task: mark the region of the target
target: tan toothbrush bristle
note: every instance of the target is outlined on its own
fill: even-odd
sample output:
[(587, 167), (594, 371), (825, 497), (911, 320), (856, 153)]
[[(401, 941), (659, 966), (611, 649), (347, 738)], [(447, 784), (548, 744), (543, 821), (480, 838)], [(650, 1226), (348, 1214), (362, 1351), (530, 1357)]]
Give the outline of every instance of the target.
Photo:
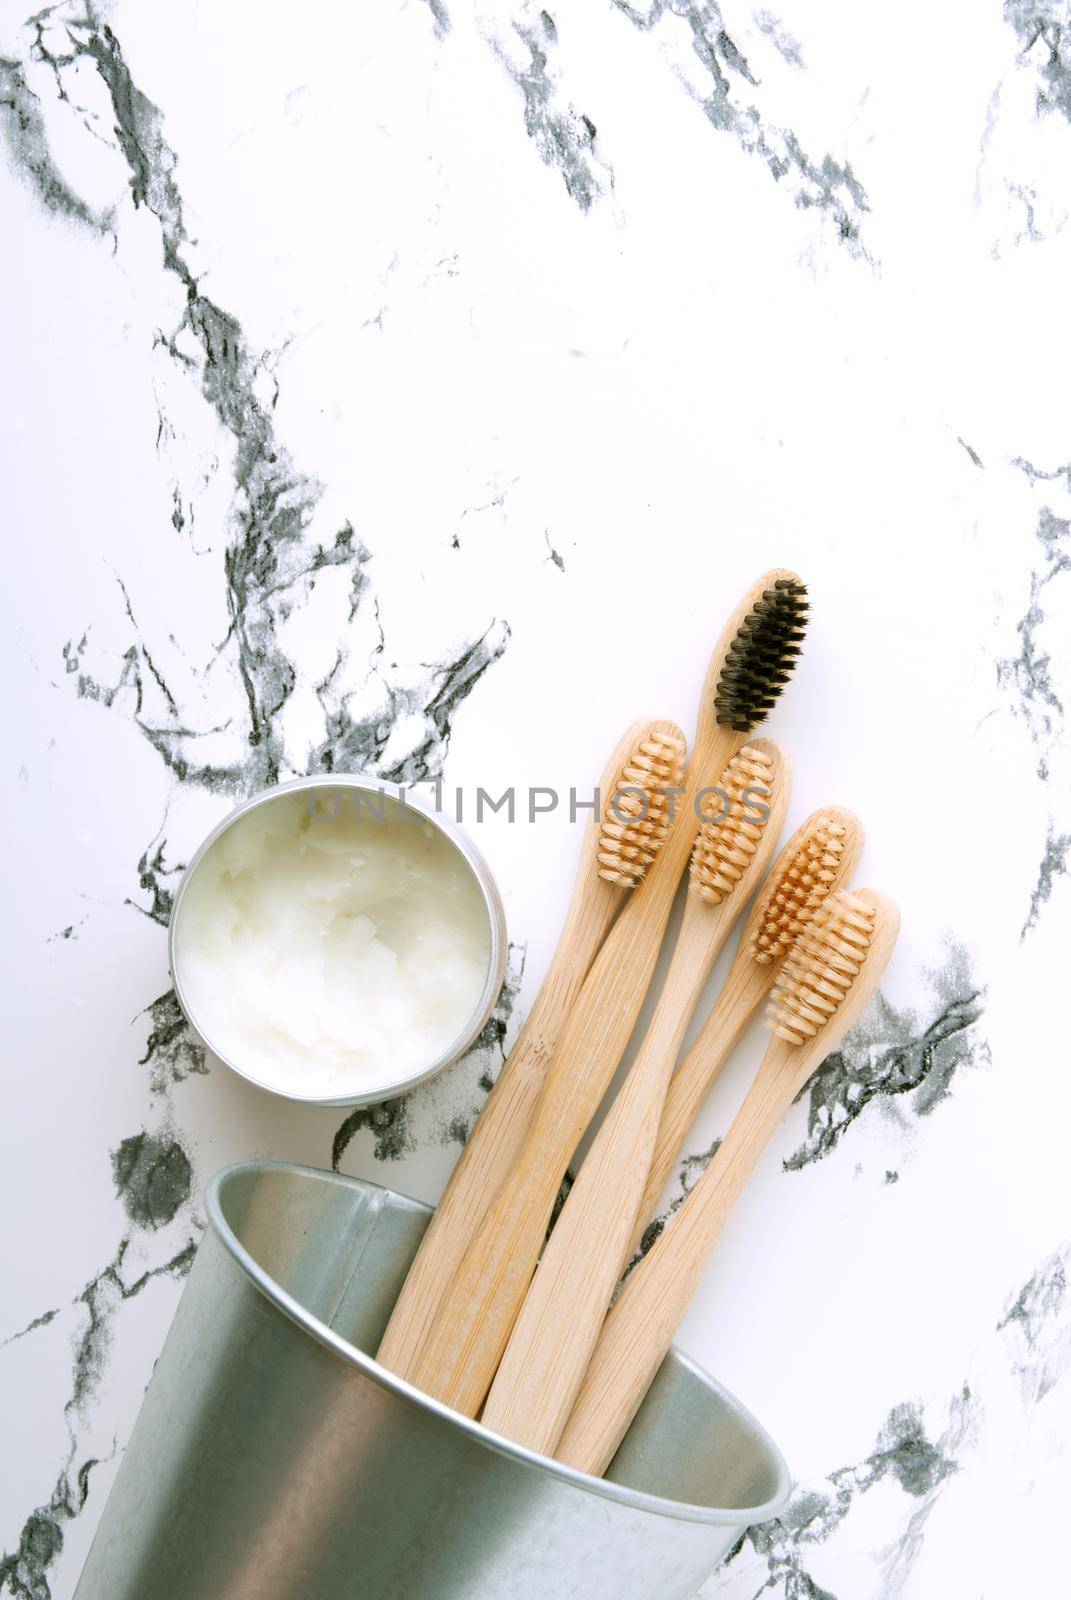
[(752, 860), (766, 821), (768, 809), (762, 796), (770, 797), (775, 763), (767, 753), (752, 746), (745, 746), (731, 759), (719, 778), (715, 793), (704, 800), (704, 812), (717, 813), (702, 822), (691, 856), (689, 890), (711, 904), (720, 904), (732, 893)]
[(808, 924), (829, 893), (837, 875), (846, 833), (845, 825), (830, 817), (820, 816), (774, 883), (768, 883), (763, 891), (760, 919), (750, 945), (751, 955), (759, 965), (768, 965), (781, 960)]
[(675, 795), (670, 792), (681, 787), (686, 743), (683, 733), (669, 724), (637, 745), (623, 768), (612, 795), (605, 798), (597, 852), (599, 878), (628, 888), (635, 887), (642, 879), (669, 832)]
[(815, 1036), (840, 1006), (861, 969), (873, 935), (876, 917), (875, 909), (848, 890), (839, 890), (822, 903), (788, 954), (775, 985), (767, 1010), (767, 1023), (773, 1033), (792, 1044), (801, 1045)]

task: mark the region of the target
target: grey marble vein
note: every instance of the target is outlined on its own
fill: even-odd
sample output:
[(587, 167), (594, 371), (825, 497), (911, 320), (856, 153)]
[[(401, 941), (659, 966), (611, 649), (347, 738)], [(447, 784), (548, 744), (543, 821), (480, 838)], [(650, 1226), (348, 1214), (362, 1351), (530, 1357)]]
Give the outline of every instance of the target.
[[(366, 771), (392, 782), (411, 784), (441, 777), (455, 713), (489, 667), (502, 656), (510, 636), (509, 624), (495, 621), (478, 639), (462, 647), (455, 657), (426, 665), (417, 685), (387, 684), (382, 701), (354, 715), (350, 696), (335, 689), (345, 658), (341, 651), (331, 674), (316, 689), (325, 714), (325, 737), (309, 754), (307, 770), (311, 773)], [(424, 734), (405, 755), (392, 761), (383, 759), (396, 723), (416, 713), (424, 725)]]
[[(1016, 626), (1019, 648), (1017, 654), (999, 659), (996, 664), (997, 684), (1013, 697), (1012, 712), (1026, 724), (1034, 748), (1037, 774), (1051, 799), (1061, 788), (1052, 781), (1051, 762), (1065, 735), (1065, 708), (1056, 677), (1060, 656), (1054, 661), (1045, 602), (1053, 584), (1071, 572), (1071, 521), (1056, 515), (1049, 505), (1042, 505), (1034, 532), (1042, 561), (1031, 568), (1028, 606)], [(1058, 879), (1067, 873), (1071, 832), (1050, 812), (1041, 858), (1020, 935), (1022, 940), (1035, 928)], [(1065, 488), (1071, 488), (1071, 465), (1042, 470), (1021, 457), (1012, 462), (1033, 483), (1062, 481)]]
[[(938, 1000), (936, 1012), (925, 1023), (912, 1010), (897, 1010), (879, 993), (865, 1016), (838, 1050), (825, 1059), (801, 1094), (808, 1102), (806, 1139), (783, 1164), (785, 1172), (797, 1171), (829, 1155), (869, 1105), (900, 1105), (904, 1096), (911, 1117), (927, 1116), (949, 1095), (957, 1071), (989, 1056), (986, 1047), (973, 1031), (982, 1014), (983, 991), (973, 976), (965, 949), (952, 943), (942, 964), (926, 974)], [(686, 1154), (677, 1165), (674, 1198), (648, 1224), (629, 1270), (649, 1251), (714, 1158), (722, 1141), (717, 1137), (707, 1149)], [(886, 1182), (898, 1182), (899, 1173), (886, 1173)]]
[[(309, 535), (323, 485), (296, 465), (275, 428), (273, 407), (260, 397), (265, 358), (253, 356), (237, 317), (206, 294), (187, 262), (189, 235), (177, 177), (178, 157), (166, 138), (162, 113), (133, 81), (117, 36), (91, 5), (83, 11), (57, 7), (71, 49), (62, 57), (52, 54), (39, 27), (35, 49), (52, 65), (58, 83), (72, 62), (91, 61), (108, 92), (134, 207), (149, 211), (160, 228), (162, 270), (179, 281), (185, 306), (178, 326), (159, 340), (166, 354), (194, 381), (232, 445), (233, 495), (223, 573), (230, 627), (221, 647), (234, 662), (245, 710), (240, 755), (225, 763), (200, 759), (197, 742), (220, 728), (198, 729), (192, 708), (180, 708), (140, 630), (126, 589), (118, 579), (133, 637), (111, 679), (87, 665), (90, 631), (64, 646), (64, 664), (79, 696), (110, 706), (130, 704), (133, 720), (178, 782), (237, 796), (274, 781), (293, 766), (285, 752), (280, 716), (297, 683), (298, 669), (279, 638), (279, 624), (311, 591), (318, 574), (329, 568), (344, 568), (350, 575), (350, 622), (368, 595), (370, 551), (348, 522), (323, 541)], [(396, 720), (416, 709), (425, 715), (429, 732), (420, 746), (381, 775), (403, 774), (406, 781), (438, 775), (456, 708), (508, 641), (508, 626), (499, 622), (441, 663), (430, 663), (418, 685), (385, 683), (380, 704), (360, 719), (345, 704), (325, 708), (327, 735), (307, 756), (308, 771), (337, 770), (342, 759), (374, 769)]]
[(759, 10), (752, 13), (756, 25), (771, 41), (778, 52), (789, 65), (799, 69), (804, 67), (802, 48), (799, 41), (792, 35), (777, 16), (768, 10)]
[(512, 29), (521, 47), (519, 56), (514, 41), (505, 42), (489, 34), (491, 48), (523, 96), (525, 128), (545, 164), (559, 171), (568, 194), (584, 212), (613, 186), (612, 172), (596, 151), (597, 126), (591, 117), (562, 100), (550, 60), (558, 45), (558, 26), (549, 11), (542, 10), (530, 21), (515, 22)]
[[(927, 1427), (922, 1407), (917, 1401), (903, 1402), (891, 1410), (873, 1449), (861, 1462), (833, 1470), (821, 1482), (799, 1485), (782, 1516), (750, 1530), (727, 1558), (726, 1568), (738, 1571), (745, 1587), (754, 1596), (776, 1589), (784, 1600), (843, 1600), (819, 1583), (810, 1569), (811, 1552), (833, 1541), (861, 1498), (882, 1482), (895, 1484), (907, 1498), (898, 1530), (881, 1552), (881, 1593), (886, 1600), (897, 1600), (923, 1548), (926, 1526), (949, 1482), (989, 1449), (986, 1408), (965, 1381), (942, 1406), (943, 1423), (935, 1438)], [(977, 1360), (994, 1349), (1010, 1361), (1027, 1408), (1037, 1408), (1071, 1372), (1071, 1244), (1044, 1260), (1010, 1301)]]
[(1004, 17), (1016, 33), (1020, 46), (1019, 61), (1034, 65), (1039, 80), (1036, 92), (1036, 107), (1039, 113), (1055, 112), (1071, 121), (1071, 20), (1067, 5), (1060, 0), (1005, 0)]
[[(628, 0), (612, 0), (618, 10), (642, 31), (664, 36), (683, 83), (688, 84), (688, 68), (697, 61), (708, 82), (704, 93), (688, 87), (714, 129), (733, 137), (744, 152), (760, 161), (777, 183), (787, 189), (799, 209), (816, 209), (831, 220), (836, 237), (856, 256), (867, 257), (861, 241), (862, 218), (869, 209), (869, 200), (849, 161), (840, 161), (828, 152), (817, 158), (807, 153), (797, 133), (771, 119), (759, 107), (756, 93), (762, 85), (757, 73), (726, 27), (721, 9), (713, 0), (652, 0), (645, 6), (636, 6)], [(771, 38), (780, 55), (785, 53), (772, 28), (761, 29)]]
[(113, 234), (114, 216), (110, 211), (96, 211), (72, 189), (59, 169), (52, 152), (40, 99), (27, 82), (23, 65), (17, 60), (0, 56), (0, 135), (6, 144), (13, 168), (29, 186), (47, 211), (102, 236)]
[(927, 1432), (921, 1406), (916, 1402), (902, 1402), (890, 1411), (871, 1452), (860, 1462), (834, 1469), (820, 1485), (798, 1487), (782, 1516), (750, 1529), (726, 1559), (727, 1565), (747, 1559), (755, 1596), (776, 1588), (785, 1600), (839, 1600), (816, 1580), (808, 1568), (809, 1553), (832, 1540), (860, 1500), (881, 1484), (894, 1484), (906, 1498), (906, 1515), (900, 1539), (887, 1562), (882, 1594), (893, 1600), (921, 1549), (924, 1527), (949, 1479), (959, 1470), (958, 1455), (977, 1423), (977, 1405), (966, 1385), (950, 1402), (947, 1424), (935, 1441)]
[(927, 1116), (950, 1095), (953, 1079), (961, 1069), (989, 1056), (973, 1029), (982, 1015), (984, 992), (972, 973), (969, 958), (962, 946), (951, 945), (944, 963), (928, 975), (937, 997), (937, 1011), (925, 1023), (911, 1010), (897, 1010), (880, 993), (859, 1025), (848, 1036), (841, 1048), (826, 1059), (803, 1092), (808, 1102), (806, 1139), (785, 1163), (785, 1171), (799, 1170), (828, 1155), (871, 1103), (899, 1104), (905, 1095), (911, 1116)]
[(435, 33), (439, 38), (443, 38), (451, 30), (451, 19), (447, 8), (442, 0), (424, 0), (433, 18)]
[(1042, 857), (1039, 864), (1037, 877), (1031, 893), (1027, 915), (1022, 927), (1020, 937), (1024, 938), (1037, 924), (1045, 905), (1051, 897), (1057, 880), (1067, 875), (1071, 861), (1071, 833), (1058, 833), (1051, 822), (1046, 833)]
[(679, 1191), (664, 1210), (658, 1213), (647, 1225), (635, 1253), (628, 1266), (625, 1276), (634, 1269), (661, 1236), (669, 1222), (683, 1204), (695, 1184), (707, 1169), (716, 1155), (722, 1141), (718, 1136), (706, 1150), (684, 1156), (677, 1166), (675, 1178)]
[[(191, 1035), (170, 992), (148, 1008), (149, 1037), (144, 1061), (150, 1063), (152, 1093), (163, 1097), (162, 1115), (156, 1125), (122, 1139), (111, 1155), (112, 1180), (127, 1223), (112, 1258), (90, 1278), (69, 1307), (74, 1319), (68, 1397), (63, 1408), (68, 1447), (48, 1500), (34, 1507), (24, 1522), (15, 1548), (0, 1558), (0, 1592), (22, 1600), (53, 1600), (47, 1572), (62, 1550), (65, 1526), (85, 1508), (95, 1460), (82, 1444), (111, 1354), (116, 1319), (127, 1304), (160, 1278), (183, 1279), (191, 1267), (202, 1225), (194, 1207), (194, 1164), (172, 1123), (170, 1089), (190, 1072), (204, 1071), (204, 1052)], [(14, 1337), (25, 1337), (54, 1322), (62, 1308), (49, 1308)], [(144, 1250), (159, 1236), (158, 1259), (143, 1266)], [(139, 1260), (132, 1259), (137, 1240)]]
[[(497, 475), (487, 485), (488, 498), (475, 505), (467, 506), (461, 511), (460, 522), (464, 523), (469, 517), (477, 517), (486, 512), (503, 509), (514, 486), (520, 481), (518, 475), (507, 480)], [(459, 551), (463, 548), (460, 529), (451, 536), (450, 548)]]
[(23, 1328), (8, 1337), (3, 1341), (4, 1345), (11, 1344), (40, 1329), (49, 1325), (60, 1313), (60, 1308), (55, 1307), (35, 1317)]
[[(1020, 183), (1007, 180), (1006, 185), (1007, 193), (1021, 204), (1023, 212), (1023, 226), (1011, 232), (1011, 245), (1015, 247), (1025, 242), (1032, 243), (1042, 243), (1046, 237), (1037, 224), (1038, 197), (1036, 191), (1025, 183)], [(999, 244), (994, 246), (994, 258), (999, 259), (1001, 252)]]
[[(88, 1499), (91, 1472), (100, 1459), (85, 1453), (80, 1441), (88, 1410), (97, 1393), (110, 1356), (115, 1320), (124, 1304), (141, 1294), (149, 1284), (164, 1276), (181, 1279), (189, 1272), (197, 1244), (197, 1226), (183, 1244), (158, 1264), (130, 1274), (126, 1263), (135, 1231), (146, 1224), (133, 1214), (131, 1227), (123, 1236), (112, 1259), (87, 1283), (72, 1303), (82, 1325), (73, 1338), (70, 1388), (64, 1411), (68, 1450), (48, 1499), (30, 1512), (23, 1523), (15, 1549), (0, 1556), (0, 1592), (20, 1600), (53, 1600), (47, 1572), (63, 1549), (65, 1526), (82, 1512)], [(149, 1227), (158, 1226), (150, 1219), (174, 1197), (177, 1201), (172, 1216), (188, 1204), (188, 1182), (185, 1197), (179, 1200), (174, 1172), (164, 1185), (165, 1202), (148, 1168), (133, 1180), (133, 1193), (143, 1197)], [(49, 1325), (60, 1312), (52, 1310), (35, 1319), (23, 1333)], [(134, 1210), (143, 1209), (140, 1198)]]
[[(1029, 605), (1016, 627), (1020, 647), (1017, 655), (997, 662), (997, 682), (1016, 696), (1015, 713), (1025, 721), (1037, 754), (1037, 772), (1043, 782), (1049, 778), (1049, 757), (1063, 730), (1064, 707), (1054, 682), (1052, 657), (1041, 636), (1047, 616), (1042, 601), (1048, 586), (1071, 570), (1071, 522), (1055, 515), (1049, 506), (1042, 506), (1034, 533), (1042, 554), (1042, 564), (1031, 570)], [(1034, 480), (1043, 476), (1027, 462), (1015, 462)]]
[(1071, 1244), (1040, 1264), (1015, 1297), (996, 1329), (1006, 1336), (1024, 1400), (1030, 1407), (1039, 1405), (1071, 1368), (1071, 1295), (1068, 1291), (1071, 1277)]
[(155, 1096), (168, 1094), (172, 1086), (182, 1082), (192, 1075), (205, 1075), (209, 1072), (206, 1050), (197, 1038), (183, 1014), (174, 989), (168, 989), (147, 1007), (144, 1014), (149, 1020), (150, 1029), (144, 1053), (138, 1064), (148, 1066), (150, 1092)]
[[(96, 1458), (88, 1455), (82, 1442), (111, 1355), (115, 1323), (124, 1306), (160, 1278), (183, 1279), (191, 1267), (202, 1225), (194, 1207), (194, 1164), (172, 1123), (170, 1088), (189, 1071), (203, 1070), (203, 1052), (192, 1040), (172, 994), (167, 994), (148, 1009), (150, 1031), (145, 1060), (153, 1062), (153, 1092), (163, 1096), (162, 1114), (156, 1124), (122, 1139), (111, 1155), (112, 1180), (127, 1223), (111, 1259), (88, 1280), (69, 1307), (74, 1319), (68, 1396), (63, 1409), (68, 1449), (49, 1497), (26, 1517), (15, 1549), (0, 1557), (0, 1592), (22, 1600), (53, 1600), (47, 1571), (63, 1549), (64, 1527), (85, 1508)], [(36, 1318), (15, 1337), (24, 1337), (54, 1322), (62, 1308), (52, 1308)], [(143, 1265), (146, 1249), (159, 1257)]]
[(571, 1165), (566, 1170), (553, 1205), (547, 1231), (548, 1239), (568, 1199), (576, 1179), (576, 1169)]
[(125, 903), (140, 911), (152, 921), (166, 928), (169, 923), (175, 896), (168, 880), (175, 880), (176, 887), (185, 870), (185, 863), (168, 863), (165, 855), (167, 839), (161, 836), (147, 847), (138, 860), (137, 870), (140, 889), (148, 896), (148, 903), (143, 905), (129, 896)]
[(75, 1467), (72, 1455), (58, 1477), (48, 1502), (35, 1509), (25, 1521), (15, 1550), (0, 1556), (0, 1593), (12, 1596), (14, 1600), (52, 1600), (52, 1592), (47, 1576), (48, 1570), (62, 1551), (65, 1525), (83, 1510), (88, 1496), (91, 1472), (100, 1463), (98, 1458), (87, 1456)]
[(373, 1157), (382, 1162), (401, 1160), (416, 1149), (416, 1141), (410, 1129), (410, 1095), (405, 1095), (371, 1105), (359, 1107), (349, 1113), (333, 1135), (331, 1156), (332, 1170), (338, 1171), (343, 1157), (356, 1135), (366, 1129), (373, 1138)]
[(140, 1294), (149, 1283), (162, 1276), (184, 1277), (192, 1264), (198, 1238), (191, 1237), (164, 1261), (129, 1278), (124, 1271), (132, 1235), (128, 1232), (123, 1237), (113, 1258), (82, 1290), (75, 1303), (82, 1306), (86, 1314), (83, 1329), (74, 1344), (71, 1396), (65, 1408), (69, 1418), (84, 1411), (97, 1389), (106, 1367), (110, 1349), (115, 1317), (122, 1303)]
[(189, 1157), (176, 1139), (149, 1134), (145, 1130), (124, 1139), (112, 1154), (112, 1164), (115, 1186), (129, 1220), (143, 1228), (155, 1230), (172, 1221), (178, 1211), (190, 1198), (192, 1169)]
[(545, 533), (545, 538), (547, 546), (548, 552), (547, 560), (551, 562), (558, 570), (564, 573), (566, 569), (564, 559), (560, 552), (553, 545), (550, 540), (549, 533)]

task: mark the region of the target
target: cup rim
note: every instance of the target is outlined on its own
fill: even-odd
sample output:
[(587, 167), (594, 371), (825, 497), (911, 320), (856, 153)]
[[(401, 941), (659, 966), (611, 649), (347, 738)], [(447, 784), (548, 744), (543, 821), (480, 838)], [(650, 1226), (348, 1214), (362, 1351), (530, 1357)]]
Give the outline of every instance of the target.
[(767, 1454), (778, 1481), (772, 1497), (757, 1506), (729, 1509), (676, 1501), (593, 1476), (516, 1443), (461, 1414), (402, 1379), (335, 1332), (279, 1285), (241, 1244), (223, 1213), (220, 1194), (228, 1179), (239, 1173), (278, 1169), (359, 1190), (378, 1189), (413, 1210), (431, 1215), (434, 1208), (375, 1182), (290, 1161), (257, 1159), (229, 1164), (211, 1178), (205, 1188), (205, 1212), (217, 1238), (260, 1293), (315, 1340), (377, 1384), (435, 1418), (464, 1432), (483, 1448), (560, 1479), (581, 1490), (648, 1513), (677, 1520), (736, 1527), (742, 1530), (776, 1516), (790, 1496), (792, 1481), (781, 1451), (750, 1411), (703, 1368), (674, 1345), (675, 1357), (703, 1380), (758, 1439)]
[[(406, 1093), (433, 1078), (455, 1062), (475, 1043), (492, 1013), (504, 980), (508, 954), (508, 942), (504, 910), (497, 884), (484, 857), (461, 826), (438, 811), (425, 797), (411, 792), (407, 786), (364, 774), (326, 773), (294, 778), (266, 787), (238, 804), (205, 836), (187, 864), (173, 902), (168, 924), (168, 963), (174, 991), (183, 1015), (199, 1039), (227, 1068), (260, 1089), (299, 1104), (346, 1108), (377, 1104)], [(459, 851), (482, 893), (490, 940), (487, 974), (478, 1001), (464, 1029), (433, 1063), (408, 1077), (388, 1081), (371, 1090), (326, 1097), (281, 1088), (251, 1073), (218, 1047), (197, 1017), (184, 991), (176, 947), (177, 927), (187, 889), (199, 865), (218, 839), (249, 812), (288, 793), (315, 788), (345, 788), (385, 794), (399, 805), (419, 812)]]

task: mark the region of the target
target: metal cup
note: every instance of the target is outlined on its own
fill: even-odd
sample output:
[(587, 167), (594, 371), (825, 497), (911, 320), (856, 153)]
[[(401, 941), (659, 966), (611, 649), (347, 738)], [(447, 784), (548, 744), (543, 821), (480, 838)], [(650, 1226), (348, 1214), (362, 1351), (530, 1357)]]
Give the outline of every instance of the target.
[(423, 1395), (362, 1353), (376, 1348), (431, 1211), (380, 1186), (287, 1163), (249, 1162), (227, 1168), (207, 1185), (205, 1233), (78, 1586), (75, 1600), (553, 1600), (688, 1600), (747, 1526), (777, 1514), (791, 1486), (780, 1452), (744, 1408), (678, 1351), (671, 1352), (605, 1479), (595, 1479), (518, 1447)]

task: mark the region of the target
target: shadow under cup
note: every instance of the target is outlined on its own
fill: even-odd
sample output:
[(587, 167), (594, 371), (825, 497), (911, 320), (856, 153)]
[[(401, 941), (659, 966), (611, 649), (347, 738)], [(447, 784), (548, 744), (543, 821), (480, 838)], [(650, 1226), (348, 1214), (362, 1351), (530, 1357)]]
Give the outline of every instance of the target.
[(375, 1350), (430, 1215), (429, 1208), (376, 1185), (287, 1163), (251, 1162), (224, 1169), (205, 1192), (208, 1224), (76, 1592), (78, 1600), (417, 1600), (688, 1600), (747, 1526), (778, 1514), (790, 1491), (787, 1469), (774, 1444), (744, 1408), (680, 1352), (671, 1351), (604, 1480), (594, 1479), (507, 1442), (420, 1393), (361, 1352)]

